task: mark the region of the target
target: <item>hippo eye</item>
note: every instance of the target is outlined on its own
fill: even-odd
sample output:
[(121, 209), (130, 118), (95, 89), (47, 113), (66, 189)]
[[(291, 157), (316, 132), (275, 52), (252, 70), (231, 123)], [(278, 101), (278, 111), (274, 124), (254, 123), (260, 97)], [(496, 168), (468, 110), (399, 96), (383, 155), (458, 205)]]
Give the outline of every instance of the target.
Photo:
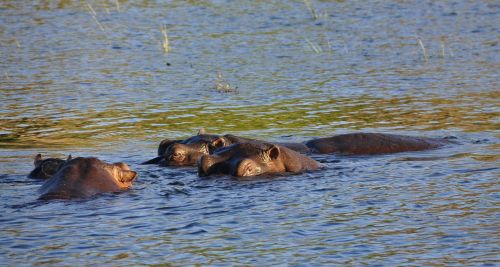
[(242, 176), (252, 176), (254, 172), (253, 164), (252, 164), (248, 162), (249, 163), (245, 163), (243, 169)]
[(172, 155), (172, 159), (177, 160), (175, 161), (180, 161), (184, 159), (184, 154), (181, 152), (174, 152)]
[(253, 172), (253, 168), (250, 166), (246, 166), (245, 173), (244, 171), (244, 176), (251, 176)]

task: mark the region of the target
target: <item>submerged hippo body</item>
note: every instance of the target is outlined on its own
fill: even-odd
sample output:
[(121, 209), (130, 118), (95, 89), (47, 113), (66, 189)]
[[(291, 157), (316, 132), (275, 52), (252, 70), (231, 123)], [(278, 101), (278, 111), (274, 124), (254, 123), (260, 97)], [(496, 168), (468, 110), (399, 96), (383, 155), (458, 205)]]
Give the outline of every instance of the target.
[(67, 161), (71, 160), (71, 156), (70, 154), (66, 160), (55, 158), (51, 158), (43, 159), (41, 154), (37, 154), (34, 159), (34, 164), (35, 168), (29, 173), (28, 177), (34, 179), (38, 179), (43, 180), (51, 178)]
[[(285, 147), (304, 154), (327, 154), (334, 153), (367, 155), (374, 154), (395, 153), (409, 151), (418, 151), (438, 148), (445, 145), (454, 144), (455, 142), (443, 139), (422, 137), (407, 136), (401, 135), (377, 133), (350, 133), (329, 137), (310, 140), (303, 143), (273, 143), (280, 146)], [(222, 147), (238, 143), (263, 143), (263, 141), (239, 137), (231, 135), (225, 135), (214, 141), (215, 143), (222, 142), (216, 147)]]
[(101, 193), (122, 191), (129, 188), (137, 176), (136, 172), (130, 170), (127, 164), (120, 162), (121, 163), (108, 164), (96, 158), (85, 158), (79, 157), (66, 162), (54, 176), (45, 182), (39, 190), (41, 194), (40, 199), (61, 199), (86, 198)]
[(249, 143), (239, 143), (218, 149), (211, 155), (205, 155), (201, 157), (198, 163), (198, 173), (201, 177), (213, 174), (226, 174), (238, 177), (247, 176), (253, 176), (265, 174), (273, 174), (289, 172), (293, 173), (297, 173), (309, 170), (315, 170), (321, 167), (319, 163), (312, 159), (288, 148), (273, 144), (261, 142), (251, 142)]
[(455, 143), (450, 141), (443, 139), (387, 134), (377, 133), (348, 133), (331, 137), (314, 139), (304, 143), (309, 148), (311, 153), (327, 154), (331, 153), (354, 154), (364, 155), (376, 154), (393, 153), (409, 151), (418, 151), (438, 148), (442, 146)]

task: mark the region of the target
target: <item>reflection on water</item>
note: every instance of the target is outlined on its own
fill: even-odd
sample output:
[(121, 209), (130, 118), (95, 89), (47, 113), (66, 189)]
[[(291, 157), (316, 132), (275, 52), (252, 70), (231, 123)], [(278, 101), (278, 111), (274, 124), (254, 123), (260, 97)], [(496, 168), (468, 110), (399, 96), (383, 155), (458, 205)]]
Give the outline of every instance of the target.
[(27, 119), (25, 110), (12, 110), (2, 119), (1, 144), (5, 147), (43, 147), (49, 145), (86, 145), (90, 143), (113, 141), (129, 138), (150, 138), (153, 134), (169, 132), (193, 133), (201, 126), (216, 132), (257, 132), (272, 129), (274, 134), (306, 135), (312, 132), (317, 135), (331, 134), (337, 128), (361, 129), (366, 127), (400, 129), (440, 130), (452, 128), (458, 128), (464, 131), (493, 131), (499, 127), (497, 120), (499, 113), (496, 105), (500, 96), (499, 91), (480, 94), (476, 93), (458, 96), (458, 99), (432, 98), (416, 98), (408, 96), (397, 98), (376, 98), (365, 96), (354, 98), (319, 99), (315, 98), (282, 100), (268, 104), (256, 105), (251, 103), (231, 106), (231, 100), (221, 102), (228, 102), (228, 106), (218, 103), (208, 103), (197, 100), (185, 107), (183, 103), (134, 106), (123, 108), (119, 106), (102, 111), (90, 111), (81, 113), (46, 115), (34, 115)]
[[(498, 200), (498, 68), (498, 4), (494, 1), (403, 2), (371, 1), (369, 5), (361, 1), (114, 1), (0, 1), (0, 192), (4, 204), (0, 208), (0, 259), (8, 264), (65, 265), (97, 264), (120, 265), (155, 264), (190, 265), (300, 265), (306, 263), (317, 265), (468, 265), (495, 264), (498, 252), (496, 207)], [(213, 133), (233, 133), (251, 137), (302, 141), (312, 137), (361, 130), (457, 137), (460, 145), (434, 151), (369, 157), (316, 156), (328, 168), (323, 171), (259, 181), (234, 181), (226, 177), (201, 181), (192, 169), (169, 169), (137, 164), (155, 154), (156, 145), (160, 138), (189, 136), (202, 127)], [(30, 171), (33, 155), (40, 152), (48, 156), (97, 156), (109, 161), (125, 160), (141, 173), (132, 191), (81, 201), (36, 202), (36, 191), (40, 184), (24, 177)], [(223, 94), (214, 89), (219, 73), (238, 93)], [(161, 26), (167, 27), (171, 50), (167, 53), (161, 48)]]

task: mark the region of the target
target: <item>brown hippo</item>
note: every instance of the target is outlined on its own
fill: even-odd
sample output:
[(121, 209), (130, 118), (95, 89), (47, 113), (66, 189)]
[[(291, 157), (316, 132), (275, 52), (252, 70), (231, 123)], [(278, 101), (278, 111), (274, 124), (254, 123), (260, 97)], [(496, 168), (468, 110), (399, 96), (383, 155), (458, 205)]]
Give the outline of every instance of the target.
[[(204, 130), (200, 130), (198, 135), (190, 137), (184, 140), (175, 140), (165, 139), (161, 141), (158, 150), (158, 157), (157, 157), (142, 163), (145, 164), (159, 164), (167, 166), (196, 166), (197, 161), (201, 156), (211, 154), (215, 149), (239, 143), (261, 143), (265, 141), (245, 138), (232, 135), (226, 135), (222, 136), (211, 134), (206, 134)], [(296, 143), (276, 143), (276, 144), (304, 153), (308, 152), (309, 150), (304, 144)]]
[(315, 170), (321, 168), (320, 164), (314, 160), (304, 155), (285, 147), (273, 144), (261, 142), (252, 142), (248, 143), (239, 143), (218, 149), (211, 155), (205, 155), (201, 157), (198, 163), (198, 173), (200, 177), (207, 176), (213, 174), (229, 174), (237, 177), (248, 176), (255, 176), (265, 174), (274, 174), (288, 172), (297, 173), (309, 170)]
[(327, 154), (330, 153), (355, 154), (363, 155), (376, 154), (393, 153), (409, 151), (416, 151), (434, 149), (446, 145), (456, 143), (445, 139), (429, 138), (377, 133), (351, 133), (347, 134), (342, 134), (331, 137), (315, 139), (305, 142), (305, 145), (309, 148), (311, 153)]
[[(212, 147), (216, 148), (229, 146), (233, 144), (244, 143), (257, 143), (255, 144), (264, 143), (268, 143), (270, 142), (260, 140), (241, 137), (229, 134), (220, 137), (212, 142)], [(301, 153), (308, 153), (310, 150), (306, 145), (301, 143), (285, 142), (274, 142), (272, 143)]]
[(127, 164), (121, 162), (112, 164), (106, 163), (96, 158), (88, 158), (78, 157), (65, 163), (60, 169), (51, 179), (46, 180), (39, 190), (41, 194), (40, 199), (59, 199), (86, 198), (100, 193), (121, 191), (129, 188), (138, 174), (130, 169)]
[(159, 164), (167, 166), (195, 166), (197, 161), (202, 155), (209, 154), (213, 148), (212, 142), (220, 137), (219, 135), (204, 134), (202, 133), (183, 140), (174, 140), (166, 139), (161, 141), (158, 150), (158, 155), (157, 157), (142, 163), (143, 164)]
[(34, 179), (39, 179), (44, 180), (50, 178), (68, 161), (72, 159), (70, 154), (66, 160), (56, 158), (52, 158), (42, 159), (42, 154), (37, 154), (34, 159), (34, 164), (35, 168), (29, 173), (28, 177)]
[[(451, 143), (449, 140), (429, 138), (375, 133), (350, 133), (324, 138), (315, 139), (302, 143), (274, 143), (280, 146), (285, 147), (304, 154), (323, 154), (332, 153), (355, 154), (377, 154), (424, 150), (436, 148)], [(241, 143), (263, 143), (264, 141), (240, 137), (228, 134), (223, 136), (213, 135), (208, 135), (204, 133), (184, 140), (173, 140), (166, 139), (161, 142), (158, 151), (159, 155), (157, 158), (144, 162), (144, 164), (159, 163), (169, 166), (194, 166), (199, 158), (203, 155), (211, 154), (215, 149)]]
[[(454, 144), (457, 142), (444, 139), (421, 137), (408, 136), (391, 134), (375, 133), (348, 133), (329, 137), (310, 140), (303, 143), (274, 143), (301, 153), (310, 154), (329, 154), (334, 153), (363, 155), (378, 154), (395, 153), (409, 151), (416, 151), (433, 149), (441, 147), (445, 145)], [(264, 142), (257, 140), (244, 138), (231, 135), (225, 135), (215, 140), (213, 143), (217, 144), (216, 147), (222, 147), (237, 143)]]

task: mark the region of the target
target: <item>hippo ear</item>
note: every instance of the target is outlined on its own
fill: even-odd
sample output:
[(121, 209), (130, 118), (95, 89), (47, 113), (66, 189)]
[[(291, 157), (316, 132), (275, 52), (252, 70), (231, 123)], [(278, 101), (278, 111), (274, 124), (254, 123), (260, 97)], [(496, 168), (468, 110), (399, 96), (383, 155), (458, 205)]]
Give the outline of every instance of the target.
[(133, 171), (126, 170), (122, 170), (120, 173), (120, 181), (125, 183), (133, 181), (136, 177), (137, 176), (137, 172)]
[(205, 135), (206, 133), (205, 129), (204, 128), (200, 128), (197, 135)]
[(211, 146), (214, 148), (218, 148), (227, 146), (228, 144), (228, 143), (224, 137), (220, 137), (216, 139), (211, 142)]
[(267, 150), (268, 156), (269, 154), (270, 159), (274, 160), (278, 158), (280, 154), (280, 150), (278, 146), (274, 145), (273, 145)]
[(66, 161), (70, 161), (72, 158), (72, 156), (73, 155), (69, 154), (66, 160)]
[(34, 159), (34, 163), (35, 167), (38, 167), (41, 163), (43, 159), (42, 158), (41, 154), (37, 154)]

